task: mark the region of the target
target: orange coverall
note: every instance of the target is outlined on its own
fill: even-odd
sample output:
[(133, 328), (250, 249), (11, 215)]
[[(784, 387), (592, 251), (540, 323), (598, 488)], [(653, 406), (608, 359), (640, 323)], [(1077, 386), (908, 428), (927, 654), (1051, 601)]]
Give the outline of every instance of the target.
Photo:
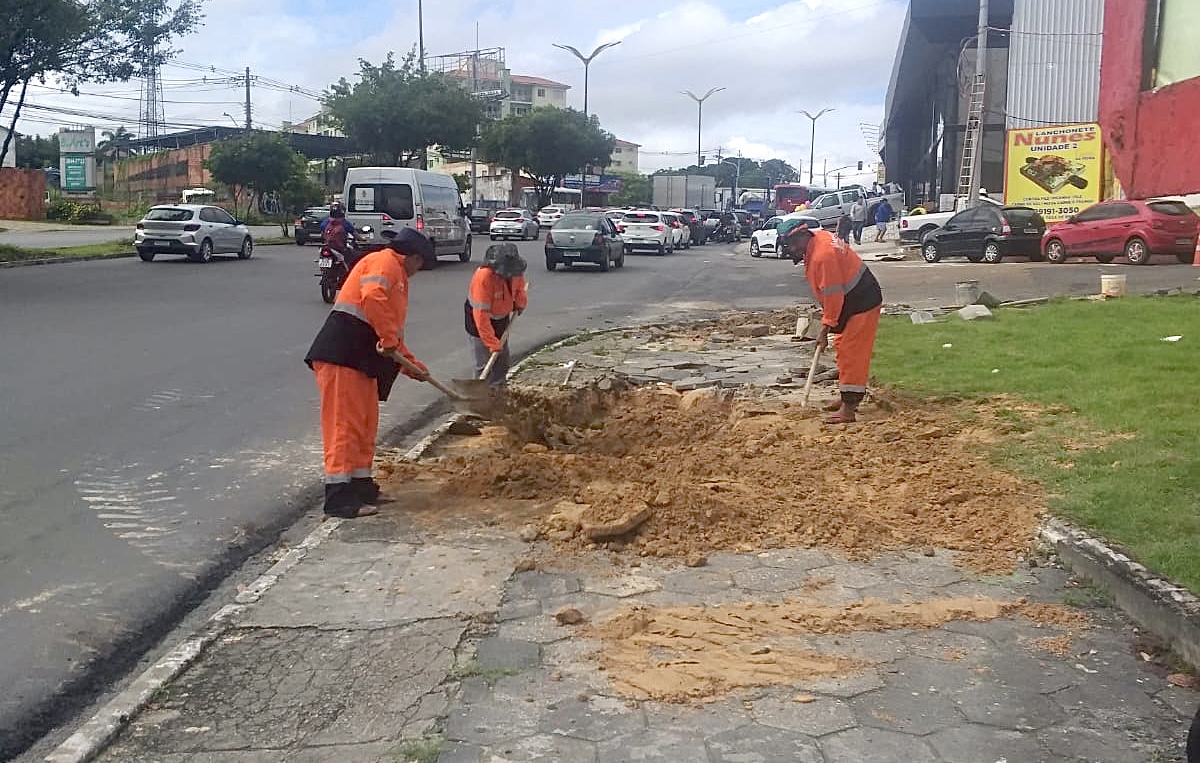
[[(371, 478), (379, 418), (379, 381), (358, 367), (314, 359), (312, 363), (320, 393), (325, 481), (328, 486)], [(404, 265), (404, 256), (391, 249), (386, 248), (366, 255), (350, 272), (332, 309), (333, 313), (343, 313), (368, 325), (383, 348), (399, 350), (409, 360), (416, 360), (404, 344), (404, 328), (408, 305), (408, 277)], [(376, 358), (348, 358), (348, 362), (376, 363), (384, 359)], [(364, 346), (357, 350), (358, 354), (375, 351)]]
[(475, 272), (470, 283), (468, 299), (479, 338), (490, 353), (502, 351), (502, 346), (492, 321), (505, 321), (510, 319), (514, 310), (525, 310), (527, 306), (527, 286), (523, 276), (517, 276), (510, 279), (499, 275), (489, 267), (480, 267)]
[(827, 231), (819, 230), (814, 233), (805, 257), (805, 274), (813, 293), (821, 304), (823, 313), (822, 322), (834, 335), (834, 344), (839, 375), (839, 387), (845, 400), (847, 392), (859, 399), (866, 390), (871, 357), (878, 327), (882, 304), (877, 302), (874, 307), (842, 319), (847, 297), (865, 278), (875, 279), (861, 259), (848, 244)]

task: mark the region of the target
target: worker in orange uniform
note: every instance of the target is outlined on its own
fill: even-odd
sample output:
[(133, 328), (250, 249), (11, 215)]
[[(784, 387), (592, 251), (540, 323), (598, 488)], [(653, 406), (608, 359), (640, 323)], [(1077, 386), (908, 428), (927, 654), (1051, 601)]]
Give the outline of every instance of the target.
[(464, 304), (465, 325), (472, 351), (476, 378), (481, 374), (493, 353), (500, 353), (487, 378), (490, 387), (499, 393), (505, 388), (510, 362), (510, 355), (507, 343), (500, 340), (512, 319), (527, 308), (527, 286), (523, 275), (528, 265), (512, 243), (489, 246), (482, 266), (477, 269), (470, 283), (468, 298)]
[(428, 378), (427, 370), (404, 345), (404, 329), (408, 306), (408, 281), (434, 253), (431, 242), (419, 232), (406, 228), (391, 234), (383, 248), (362, 257), (346, 278), (330, 313), (304, 360), (314, 370), (319, 388), (325, 476), (325, 515), (348, 518), (378, 514), (377, 505), (386, 501), (372, 475), (379, 416), (379, 402), (386, 400), (402, 367), (382, 352), (397, 350), (414, 363), (421, 373), (402, 372), (421, 382)]
[(833, 413), (825, 419), (828, 424), (839, 424), (855, 421), (857, 409), (866, 393), (870, 363), (882, 308), (882, 294), (878, 281), (850, 246), (822, 228), (820, 222), (813, 217), (786, 220), (780, 227), (780, 239), (785, 242), (794, 265), (804, 264), (806, 277), (813, 293), (822, 306), (822, 328), (817, 340), (817, 347), (824, 347), (829, 335), (833, 333), (839, 378), (840, 398), (825, 407)]

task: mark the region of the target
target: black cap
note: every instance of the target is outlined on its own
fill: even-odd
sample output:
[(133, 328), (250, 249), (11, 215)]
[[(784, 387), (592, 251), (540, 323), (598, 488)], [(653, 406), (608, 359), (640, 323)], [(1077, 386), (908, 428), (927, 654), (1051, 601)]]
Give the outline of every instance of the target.
[(404, 227), (398, 231), (392, 230), (385, 230), (381, 233), (388, 241), (388, 247), (404, 255), (418, 255), (425, 259), (432, 259), (434, 255), (434, 249), (432, 244), (426, 236), (412, 228)]

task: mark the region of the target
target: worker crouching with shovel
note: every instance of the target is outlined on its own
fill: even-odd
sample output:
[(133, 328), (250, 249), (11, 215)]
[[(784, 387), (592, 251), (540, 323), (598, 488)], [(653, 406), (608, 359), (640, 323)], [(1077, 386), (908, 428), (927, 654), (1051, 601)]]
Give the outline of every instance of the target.
[(839, 379), (840, 398), (826, 405), (826, 410), (832, 412), (824, 421), (829, 424), (841, 424), (855, 421), (857, 410), (866, 393), (870, 364), (882, 307), (882, 293), (877, 280), (849, 244), (823, 229), (816, 218), (797, 218), (783, 221), (777, 231), (795, 266), (804, 265), (807, 280), (822, 309), (822, 328), (816, 340), (818, 352), (825, 347), (829, 335), (833, 333)]
[(487, 386), (496, 397), (501, 396), (506, 386), (510, 362), (510, 355), (507, 341), (512, 322), (527, 308), (527, 288), (524, 276), (527, 264), (513, 244), (507, 243), (491, 246), (487, 249), (483, 265), (477, 269), (471, 280), (468, 297), (464, 305), (465, 326), (472, 352), (476, 379)]
[[(404, 345), (404, 329), (408, 305), (408, 279), (420, 271), (425, 260), (434, 256), (432, 243), (419, 232), (406, 228), (392, 234), (383, 248), (363, 256), (350, 271), (325, 322), (304, 360), (315, 372), (320, 398), (325, 480), (325, 515), (352, 518), (378, 514), (377, 505), (386, 501), (372, 475), (379, 418), (379, 401), (386, 401), (400, 372), (418, 381), (427, 381), (429, 372)], [(406, 369), (384, 353), (397, 352), (411, 362), (411, 369)]]

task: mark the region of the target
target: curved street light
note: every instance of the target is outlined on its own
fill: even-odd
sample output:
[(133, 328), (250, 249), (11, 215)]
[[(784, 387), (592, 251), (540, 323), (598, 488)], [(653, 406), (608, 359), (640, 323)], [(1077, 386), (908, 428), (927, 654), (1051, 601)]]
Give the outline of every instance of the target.
[(584, 92), (584, 112), (585, 116), (589, 116), (588, 107), (588, 80), (590, 63), (602, 52), (610, 48), (620, 44), (621, 40), (600, 45), (587, 56), (573, 46), (563, 44), (553, 43), (553, 46), (570, 52), (584, 64), (585, 73)]
[(810, 141), (809, 185), (813, 184), (813, 175), (815, 155), (815, 130), (816, 120), (825, 114), (834, 111), (834, 108), (824, 108), (814, 116), (807, 111), (802, 110), (798, 112), (809, 118), (812, 123), (812, 131)]
[(698, 106), (697, 154), (697, 166), (700, 166), (701, 162), (702, 111), (704, 101), (716, 93), (727, 89), (724, 87), (714, 87), (702, 96), (698, 96), (690, 90), (680, 91), (682, 95), (688, 96), (696, 102)]

